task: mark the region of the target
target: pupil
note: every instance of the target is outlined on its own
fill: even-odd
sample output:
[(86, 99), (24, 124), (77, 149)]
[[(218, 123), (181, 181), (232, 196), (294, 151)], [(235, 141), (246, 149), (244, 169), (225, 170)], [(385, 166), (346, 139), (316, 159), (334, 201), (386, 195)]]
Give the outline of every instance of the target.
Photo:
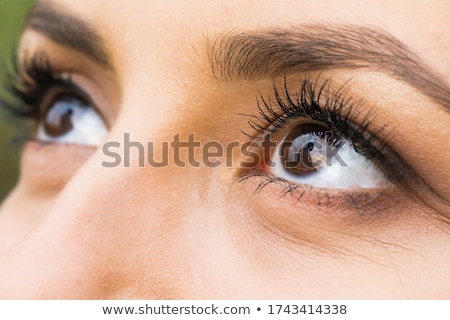
[(281, 147), (281, 163), (287, 171), (297, 175), (305, 175), (313, 173), (323, 164), (317, 157), (321, 150), (325, 150), (329, 146), (323, 145), (332, 143), (332, 132), (325, 126), (317, 124), (302, 124), (293, 128), (286, 137)]
[(76, 99), (68, 97), (63, 97), (53, 103), (53, 106), (49, 108), (45, 116), (44, 121), (44, 129), (47, 135), (54, 137), (58, 137), (63, 135), (67, 133), (73, 129), (72, 117), (74, 113), (75, 106), (80, 105), (80, 101)]

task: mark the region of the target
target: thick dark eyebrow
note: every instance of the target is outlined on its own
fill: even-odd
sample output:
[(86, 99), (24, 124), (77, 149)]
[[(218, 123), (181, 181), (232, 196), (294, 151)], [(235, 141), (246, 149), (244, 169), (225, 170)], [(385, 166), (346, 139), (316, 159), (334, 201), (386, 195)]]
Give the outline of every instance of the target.
[(357, 69), (364, 68), (383, 72), (396, 78), (407, 82), (444, 106), (446, 110), (450, 112), (450, 89), (446, 86), (445, 82), (432, 72), (421, 62), (420, 58), (409, 50), (407, 46), (389, 34), (381, 30), (352, 25), (304, 25), (286, 30), (271, 30), (252, 33), (229, 33), (221, 35), (214, 42), (208, 41), (208, 52), (213, 74), (221, 81), (232, 81), (242, 79), (250, 80), (267, 77), (274, 77), (288, 73), (297, 72), (323, 71), (333, 69)]
[(44, 1), (40, 1), (35, 4), (30, 13), (27, 21), (26, 28), (40, 33), (60, 45), (80, 52), (105, 68), (112, 69), (112, 65), (102, 38), (87, 22), (70, 13), (70, 11), (63, 6)]

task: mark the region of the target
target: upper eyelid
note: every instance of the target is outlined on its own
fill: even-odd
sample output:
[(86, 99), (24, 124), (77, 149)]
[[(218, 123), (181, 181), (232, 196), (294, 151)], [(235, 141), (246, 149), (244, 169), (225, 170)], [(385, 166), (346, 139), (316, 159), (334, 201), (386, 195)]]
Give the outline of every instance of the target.
[(70, 70), (66, 71), (59, 70), (51, 61), (50, 58), (46, 52), (41, 50), (30, 54), (22, 50), (22, 54), (19, 60), (19, 55), (14, 55), (13, 59), (14, 71), (10, 78), (14, 79), (12, 85), (9, 91), (20, 100), (24, 103), (21, 108), (26, 111), (22, 113), (19, 106), (10, 108), (13, 114), (37, 118), (39, 114), (43, 110), (38, 110), (38, 106), (33, 105), (40, 102), (44, 95), (48, 94), (48, 91), (57, 86), (64, 88), (70, 93), (89, 104), (101, 118), (104, 124), (110, 129), (110, 122), (105, 115), (99, 108), (88, 90), (81, 86), (73, 78), (78, 75)]
[(66, 94), (72, 94), (77, 98), (82, 100), (90, 106), (99, 116), (108, 129), (111, 129), (108, 121), (103, 113), (99, 108), (92, 97), (91, 97), (89, 93), (74, 81), (72, 79), (72, 74), (68, 73), (67, 75), (63, 74), (59, 74), (59, 85), (65, 86), (65, 88), (70, 91)]
[[(368, 130), (370, 122), (367, 117), (359, 117), (364, 119), (365, 123), (357, 125), (357, 122), (352, 124), (358, 132), (363, 132), (369, 135), (373, 141), (368, 144), (373, 147), (373, 143), (379, 144), (374, 150), (384, 156), (388, 155), (385, 161), (389, 160), (390, 163), (379, 163), (379, 165), (388, 165), (393, 167), (385, 167), (380, 169), (388, 175), (389, 180), (395, 184), (400, 185), (409, 189), (411, 184), (422, 183), (426, 183), (410, 165), (405, 162), (393, 149), (389, 142), (390, 139), (387, 131), (383, 138), (378, 131), (378, 136)], [(246, 135), (258, 141), (263, 141), (263, 135), (269, 133), (276, 136), (281, 129), (285, 128), (286, 124), (300, 117), (307, 118), (312, 118), (307, 114), (299, 116), (293, 113), (286, 115), (279, 105), (281, 97), (279, 97), (274, 104), (269, 105), (265, 104), (260, 110), (261, 115), (259, 117), (255, 115), (245, 115), (251, 117), (249, 123), (253, 129), (260, 130), (259, 134), (253, 135), (248, 134)], [(313, 82), (310, 88), (314, 91), (318, 91), (320, 87), (321, 95), (328, 100), (332, 100), (339, 96), (342, 101), (347, 102), (351, 101), (350, 96), (350, 87), (346, 84), (335, 92), (330, 89), (323, 91), (324, 86), (331, 81), (331, 78), (323, 82), (326, 84), (321, 87), (316, 84), (320, 81), (320, 76), (313, 80), (306, 78), (303, 83)], [(335, 121), (350, 123), (356, 121), (351, 114), (358, 113), (360, 108), (355, 107), (359, 104), (354, 104), (352, 108), (342, 106), (338, 104), (339, 110), (334, 110), (336, 117)], [(337, 132), (346, 138), (351, 142), (355, 143), (354, 139), (343, 132)], [(286, 77), (285, 77), (283, 90), (286, 95), (290, 94), (287, 87)], [(280, 94), (274, 82), (275, 95)], [(346, 94), (339, 94), (345, 86), (349, 90), (345, 89)], [(379, 161), (382, 159), (372, 159), (371, 160)], [(273, 127), (274, 122), (278, 125)], [(316, 100), (317, 96), (311, 98)], [(325, 109), (321, 105), (320, 109)], [(329, 111), (333, 112), (333, 107)], [(382, 153), (380, 149), (385, 149)], [(316, 120), (324, 122), (316, 118)]]

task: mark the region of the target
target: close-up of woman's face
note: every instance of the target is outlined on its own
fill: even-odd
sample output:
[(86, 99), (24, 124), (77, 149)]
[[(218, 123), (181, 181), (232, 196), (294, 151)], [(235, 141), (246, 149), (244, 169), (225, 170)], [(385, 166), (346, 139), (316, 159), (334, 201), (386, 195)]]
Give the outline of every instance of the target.
[(450, 7), (448, 1), (301, 1), (158, 1), (54, 0), (37, 2), (29, 14), (19, 45), (11, 91), (20, 103), (10, 108), (32, 128), (22, 150), (19, 182), (0, 207), (0, 298), (7, 299), (450, 299)]

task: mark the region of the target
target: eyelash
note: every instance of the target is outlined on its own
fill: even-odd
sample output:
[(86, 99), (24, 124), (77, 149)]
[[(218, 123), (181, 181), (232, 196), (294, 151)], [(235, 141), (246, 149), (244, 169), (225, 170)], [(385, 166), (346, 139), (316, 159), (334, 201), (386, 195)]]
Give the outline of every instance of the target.
[[(250, 114), (242, 114), (250, 118), (248, 122), (255, 134), (244, 133), (258, 144), (266, 139), (267, 135), (276, 136), (281, 131), (297, 119), (309, 119), (323, 123), (338, 137), (343, 137), (351, 142), (356, 152), (371, 160), (386, 176), (391, 183), (404, 184), (406, 179), (414, 176), (406, 163), (392, 149), (389, 145), (391, 135), (384, 126), (370, 134), (370, 127), (371, 111), (367, 112), (361, 124), (357, 126), (351, 121), (361, 115), (357, 110), (361, 110), (362, 101), (354, 102), (348, 94), (349, 89), (348, 82), (335, 91), (331, 91), (332, 83), (332, 78), (327, 79), (320, 84), (321, 80), (319, 77), (313, 80), (307, 78), (303, 80), (297, 93), (291, 94), (288, 88), (286, 77), (284, 77), (282, 92), (278, 89), (276, 84), (273, 85), (274, 104), (270, 98), (265, 98), (261, 93), (257, 99), (258, 115)], [(300, 190), (299, 199), (307, 192), (312, 191), (314, 187), (298, 185), (258, 169), (242, 172), (236, 181), (241, 182), (253, 177), (259, 177), (263, 180), (254, 191), (259, 192), (270, 184), (279, 184), (285, 187), (280, 195), (284, 196), (289, 194), (292, 196), (294, 191)], [(358, 193), (343, 192), (342, 195), (347, 199), (349, 203), (356, 207), (360, 205), (354, 198), (362, 198), (368, 201), (370, 197), (366, 192)], [(317, 196), (318, 202), (322, 194), (329, 200), (329, 193), (325, 190), (318, 190)]]
[[(275, 104), (268, 98), (264, 98), (261, 93), (257, 101), (259, 115), (249, 114), (243, 114), (249, 117), (249, 126), (258, 133), (254, 135), (244, 132), (249, 137), (255, 141), (261, 141), (268, 135), (275, 136), (295, 119), (309, 119), (323, 123), (338, 136), (344, 137), (351, 141), (356, 151), (374, 162), (386, 175), (391, 182), (401, 183), (406, 177), (411, 176), (409, 168), (395, 152), (388, 146), (389, 138), (384, 127), (369, 135), (370, 111), (359, 126), (354, 125), (350, 119), (355, 119), (358, 114), (355, 107), (361, 105), (362, 101), (354, 103), (348, 95), (348, 84), (344, 85), (332, 93), (331, 88), (332, 78), (326, 80), (319, 86), (320, 79), (304, 79), (297, 94), (292, 95), (289, 91), (285, 76), (281, 93), (274, 82), (273, 88)], [(47, 55), (42, 51), (19, 63), (17, 57), (13, 58), (14, 72), (10, 78), (10, 82), (7, 88), (11, 95), (17, 99), (19, 104), (2, 104), (14, 115), (23, 119), (30, 119), (37, 123), (43, 112), (41, 102), (50, 89), (58, 87), (75, 96), (85, 99), (80, 89), (71, 81), (70, 74), (65, 78), (58, 76)], [(254, 191), (259, 192), (268, 185), (275, 183), (285, 187), (280, 195), (284, 196), (300, 189), (299, 199), (307, 192), (312, 192), (314, 187), (302, 186), (259, 170), (250, 170), (240, 174), (237, 181), (241, 182), (253, 177), (258, 177), (263, 180)], [(342, 192), (341, 196), (345, 198), (355, 207), (362, 206), (354, 198), (363, 198), (367, 203), (373, 199), (366, 193)], [(324, 196), (329, 203), (330, 194), (324, 190), (316, 190), (317, 200), (320, 204), (320, 197)], [(31, 137), (25, 138), (29, 140), (35, 140)]]
[(68, 76), (64, 77), (58, 76), (46, 53), (42, 52), (38, 52), (31, 57), (27, 57), (19, 62), (17, 56), (14, 56), (12, 64), (14, 68), (12, 73), (8, 78), (9, 82), (6, 88), (10, 95), (15, 99), (15, 103), (10, 104), (4, 103), (5, 108), (14, 116), (26, 120), (33, 120), (36, 124), (45, 111), (41, 105), (42, 101), (47, 93), (54, 88), (59, 88), (69, 94), (84, 100), (87, 99), (80, 88), (72, 82), (69, 71)]

